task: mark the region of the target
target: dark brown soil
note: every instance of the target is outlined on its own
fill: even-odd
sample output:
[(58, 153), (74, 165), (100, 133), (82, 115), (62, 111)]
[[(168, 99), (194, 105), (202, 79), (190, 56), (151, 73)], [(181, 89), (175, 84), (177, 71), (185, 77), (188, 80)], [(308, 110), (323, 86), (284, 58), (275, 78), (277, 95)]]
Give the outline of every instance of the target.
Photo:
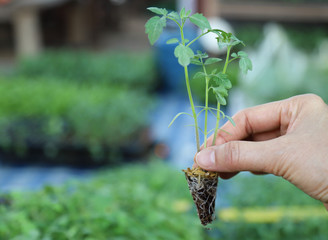
[(183, 170), (185, 174), (191, 194), (196, 205), (198, 214), (201, 224), (205, 226), (210, 223), (214, 220), (215, 204), (217, 187), (218, 183), (218, 174), (214, 172), (210, 172), (197, 168), (192, 169), (188, 168), (187, 170)]

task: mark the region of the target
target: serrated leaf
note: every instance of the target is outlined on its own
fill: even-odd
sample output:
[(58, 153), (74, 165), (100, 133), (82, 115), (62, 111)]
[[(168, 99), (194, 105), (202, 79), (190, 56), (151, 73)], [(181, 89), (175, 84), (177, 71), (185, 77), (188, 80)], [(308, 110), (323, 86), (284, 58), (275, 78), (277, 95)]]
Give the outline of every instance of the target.
[(191, 114), (185, 112), (181, 112), (179, 113), (173, 118), (168, 127), (170, 127), (179, 116), (183, 115), (187, 115), (193, 117)]
[(185, 67), (189, 65), (191, 60), (194, 56), (194, 54), (193, 50), (189, 47), (185, 46), (181, 44), (179, 44), (175, 49), (174, 54), (178, 59), (179, 64)]
[(231, 38), (234, 42), (238, 42), (238, 44), (242, 44), (244, 47), (245, 45), (243, 41), (242, 41), (232, 34)]
[(173, 19), (178, 22), (180, 22), (181, 19), (178, 13), (174, 11), (173, 11), (169, 13), (168, 16), (169, 17)]
[(193, 58), (190, 60), (191, 64), (202, 66), (201, 65), (203, 64), (197, 59)]
[(205, 74), (204, 72), (196, 72), (198, 73), (194, 74), (193, 79), (196, 80), (204, 80), (206, 75)]
[(195, 55), (199, 58), (203, 58), (201, 59), (208, 58), (208, 54), (206, 53), (204, 53), (199, 50), (197, 50), (197, 55)]
[(164, 8), (150, 7), (146, 9), (154, 13), (161, 15), (167, 15), (168, 11)]
[(217, 69), (215, 69), (210, 73), (213, 75), (215, 75), (217, 73)]
[(206, 60), (204, 64), (207, 65), (213, 64), (218, 62), (223, 60), (219, 58), (210, 58)]
[(173, 38), (168, 40), (167, 39), (166, 44), (172, 44), (179, 43), (179, 40), (177, 38)]
[(222, 96), (219, 94), (217, 94), (216, 97), (218, 102), (222, 105), (226, 105), (226, 99)]
[(222, 105), (226, 105), (226, 101), (225, 97), (227, 96), (227, 91), (222, 87), (213, 87), (210, 89), (212, 89), (216, 97), (218, 102)]
[(226, 115), (226, 116), (230, 122), (231, 122), (233, 126), (236, 126), (236, 124), (232, 118), (231, 117)]
[(224, 97), (227, 97), (228, 96), (228, 92), (226, 88), (224, 86), (220, 86), (218, 87), (212, 87), (213, 90), (215, 94), (218, 94)]
[(148, 38), (152, 46), (155, 42), (156, 42), (162, 33), (163, 31), (163, 29), (166, 25), (166, 18), (164, 17), (155, 16), (151, 18), (150, 18), (145, 25), (145, 31), (147, 35), (148, 33)]
[(228, 79), (228, 75), (221, 72), (218, 73), (213, 75), (213, 78), (217, 86), (224, 85), (225, 83), (226, 82), (231, 80)]
[(180, 12), (180, 17), (181, 19), (185, 18), (185, 12), (186, 14), (185, 9), (184, 7), (183, 7)]
[(232, 52), (231, 57), (236, 58), (239, 56), (235, 53), (233, 53)]
[(199, 13), (194, 13), (196, 14), (191, 15), (189, 18), (190, 21), (197, 26), (203, 31), (207, 29), (211, 29), (210, 23), (208, 21), (206, 17)]
[(243, 57), (248, 57), (248, 54), (247, 53), (243, 51), (239, 51), (238, 54), (238, 56)]
[(248, 74), (246, 73), (250, 70), (252, 70), (252, 64), (251, 60), (247, 57), (242, 57), (239, 61), (239, 66), (241, 70), (244, 74)]
[(217, 38), (218, 40), (218, 45), (219, 49), (223, 49), (229, 46), (231, 44), (223, 41), (220, 40), (222, 39)]

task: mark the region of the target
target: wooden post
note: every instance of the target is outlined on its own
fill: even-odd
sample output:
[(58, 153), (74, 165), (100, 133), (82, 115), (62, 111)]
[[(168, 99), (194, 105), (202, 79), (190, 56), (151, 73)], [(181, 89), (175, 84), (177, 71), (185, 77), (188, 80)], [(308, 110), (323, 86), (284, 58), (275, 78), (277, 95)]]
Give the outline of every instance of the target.
[(89, 31), (88, 30), (89, 24), (87, 21), (87, 10), (86, 6), (77, 4), (72, 7), (70, 14), (68, 18), (68, 41), (70, 45), (77, 46), (77, 47), (82, 46), (86, 44), (88, 40), (88, 35)]
[(219, 15), (219, 9), (220, 1), (218, 0), (207, 0), (205, 1), (199, 0), (200, 2), (200, 6), (198, 7), (202, 8), (199, 10), (205, 15), (203, 16), (210, 17), (218, 17)]
[(26, 56), (33, 56), (38, 54), (42, 50), (41, 35), (41, 31), (39, 23), (38, 13), (38, 9), (34, 7), (23, 7), (17, 9), (13, 14), (13, 19), (15, 39), (15, 47), (16, 53), (19, 57)]

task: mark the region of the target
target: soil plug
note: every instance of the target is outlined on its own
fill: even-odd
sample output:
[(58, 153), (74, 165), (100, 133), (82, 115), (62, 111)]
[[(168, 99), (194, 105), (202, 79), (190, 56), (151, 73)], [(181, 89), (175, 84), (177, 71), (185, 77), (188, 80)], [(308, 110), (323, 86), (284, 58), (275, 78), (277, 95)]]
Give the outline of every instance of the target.
[(218, 174), (214, 172), (210, 172), (199, 168), (195, 168), (191, 169), (189, 168), (186, 170), (182, 170), (185, 174), (188, 184), (190, 192), (192, 196), (197, 209), (198, 215), (202, 225), (206, 226), (207, 224), (211, 223), (214, 219), (213, 215), (215, 211), (215, 206), (216, 196), (218, 181)]

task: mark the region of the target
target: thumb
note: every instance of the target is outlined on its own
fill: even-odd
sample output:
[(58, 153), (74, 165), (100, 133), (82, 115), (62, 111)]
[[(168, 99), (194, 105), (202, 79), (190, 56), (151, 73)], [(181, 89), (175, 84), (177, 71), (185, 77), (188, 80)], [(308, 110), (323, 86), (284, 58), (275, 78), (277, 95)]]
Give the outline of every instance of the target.
[(196, 161), (197, 165), (204, 169), (211, 171), (222, 172), (229, 172), (248, 171), (272, 173), (274, 167), (277, 163), (280, 158), (280, 152), (278, 146), (278, 142), (274, 140), (259, 142), (237, 141), (233, 141), (220, 145), (207, 148), (199, 152), (196, 156)]

